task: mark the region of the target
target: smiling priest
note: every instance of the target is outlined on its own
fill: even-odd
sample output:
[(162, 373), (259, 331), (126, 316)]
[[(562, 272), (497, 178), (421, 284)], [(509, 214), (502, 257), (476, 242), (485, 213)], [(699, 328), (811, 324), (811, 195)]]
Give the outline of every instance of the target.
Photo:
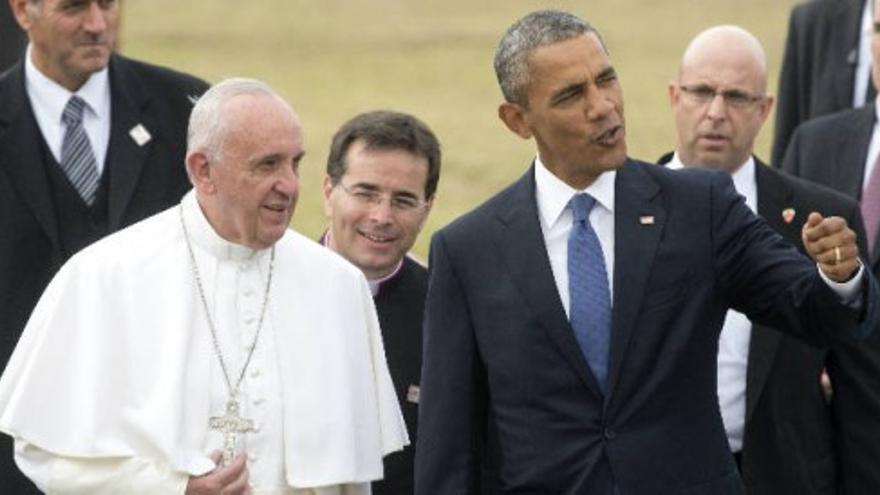
[(190, 119), (186, 165), (194, 189), (176, 206), (98, 242), (76, 255), (61, 269), (42, 296), (0, 381), (0, 430), (14, 437), (16, 463), (43, 491), (62, 493), (310, 494), (315, 495), (369, 494), (369, 482), (382, 477), (382, 456), (409, 443), (391, 383), (370, 291), (361, 272), (334, 254), (288, 228), (298, 194), (298, 167), (303, 154), (303, 130), (292, 108), (263, 82), (232, 78), (213, 87), (197, 102)]

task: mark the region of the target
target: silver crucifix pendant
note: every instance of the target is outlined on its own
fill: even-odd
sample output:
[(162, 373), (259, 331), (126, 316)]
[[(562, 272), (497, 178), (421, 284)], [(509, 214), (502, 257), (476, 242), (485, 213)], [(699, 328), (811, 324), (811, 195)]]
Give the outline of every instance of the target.
[(239, 433), (243, 433), (254, 432), (254, 425), (252, 420), (244, 418), (239, 415), (239, 404), (234, 398), (230, 398), (226, 405), (226, 413), (222, 416), (213, 417), (209, 418), (209, 425), (211, 429), (223, 432), (224, 439), (222, 465), (229, 465), (235, 456), (236, 450), (237, 437)]

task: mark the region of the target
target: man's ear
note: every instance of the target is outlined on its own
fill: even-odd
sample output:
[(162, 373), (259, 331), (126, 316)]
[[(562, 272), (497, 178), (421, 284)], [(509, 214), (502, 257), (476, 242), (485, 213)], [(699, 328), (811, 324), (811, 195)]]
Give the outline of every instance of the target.
[(528, 139), (532, 137), (532, 132), (526, 121), (525, 110), (522, 106), (516, 103), (504, 102), (498, 107), (498, 116), (510, 130), (519, 136), (524, 139)]
[(328, 219), (332, 217), (333, 206), (331, 202), (331, 197), (334, 188), (332, 179), (329, 175), (325, 175), (322, 185), (322, 195), (323, 199), (324, 211), (325, 215)]
[(765, 122), (771, 111), (773, 107), (775, 100), (773, 96), (768, 95), (760, 103), (759, 109), (761, 114), (760, 117), (762, 124)]
[(8, 0), (9, 7), (15, 18), (19, 26), (25, 31), (29, 31), (31, 23), (28, 11), (29, 5), (29, 0)]
[(188, 175), (192, 184), (196, 190), (203, 194), (214, 194), (216, 187), (213, 182), (211, 174), (211, 166), (206, 155), (202, 152), (198, 151), (194, 151), (187, 154), (185, 162)]
[(677, 103), (680, 97), (679, 88), (677, 84), (672, 80), (668, 85), (668, 94), (670, 105), (673, 109)]

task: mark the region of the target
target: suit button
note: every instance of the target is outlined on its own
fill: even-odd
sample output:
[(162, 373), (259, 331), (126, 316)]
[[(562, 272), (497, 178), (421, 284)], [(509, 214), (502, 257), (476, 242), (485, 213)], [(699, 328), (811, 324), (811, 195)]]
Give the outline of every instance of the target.
[(603, 437), (607, 440), (612, 440), (616, 438), (616, 432), (609, 428), (607, 428), (603, 430)]

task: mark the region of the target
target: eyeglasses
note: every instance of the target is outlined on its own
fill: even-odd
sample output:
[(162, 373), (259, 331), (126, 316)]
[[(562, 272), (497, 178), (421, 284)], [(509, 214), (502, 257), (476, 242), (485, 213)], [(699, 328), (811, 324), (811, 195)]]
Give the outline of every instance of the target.
[(340, 182), (336, 184), (350, 197), (355, 201), (363, 205), (376, 206), (380, 205), (387, 199), (392, 210), (402, 213), (412, 213), (420, 210), (426, 206), (428, 202), (419, 198), (404, 194), (386, 194), (374, 189), (358, 186), (348, 187)]
[(708, 104), (714, 101), (715, 97), (720, 95), (727, 106), (739, 109), (745, 108), (750, 106), (765, 99), (765, 96), (753, 95), (742, 91), (736, 90), (717, 91), (716, 89), (705, 85), (679, 85), (680, 89), (693, 101), (702, 105)]

